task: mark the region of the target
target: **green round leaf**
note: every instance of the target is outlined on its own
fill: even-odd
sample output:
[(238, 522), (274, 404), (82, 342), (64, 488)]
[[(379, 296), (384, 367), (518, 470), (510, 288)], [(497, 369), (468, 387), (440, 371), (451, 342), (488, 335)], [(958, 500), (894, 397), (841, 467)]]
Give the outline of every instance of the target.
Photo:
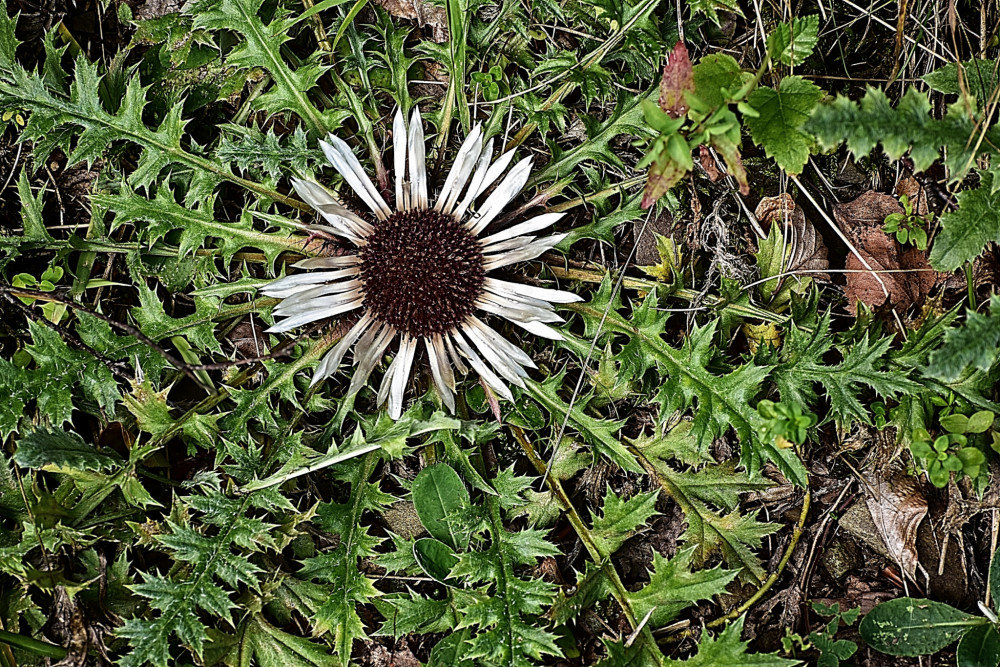
[(864, 617), (859, 627), (860, 634), (872, 648), (891, 655), (912, 657), (936, 653), (958, 639), (969, 630), (987, 622), (984, 618), (967, 614), (946, 604), (925, 599), (899, 598), (878, 605)]
[(459, 476), (449, 465), (443, 463), (423, 468), (414, 480), (412, 488), (412, 496), (415, 510), (421, 522), (431, 535), (453, 549), (464, 550), (468, 545), (470, 536), (468, 531), (459, 524), (454, 515), (470, 506), (470, 497), (467, 489)]
[(421, 538), (414, 543), (413, 549), (414, 557), (420, 567), (427, 575), (440, 583), (447, 585), (455, 585), (454, 581), (449, 580), (450, 572), (459, 561), (453, 550), (447, 545), (433, 538)]
[(967, 432), (969, 418), (964, 415), (958, 414), (952, 414), (940, 419), (941, 426), (950, 433), (963, 433)]
[(986, 431), (993, 425), (995, 417), (994, 413), (984, 410), (974, 413), (969, 419), (964, 433), (982, 433)]
[(968, 630), (958, 645), (956, 659), (958, 667), (996, 667), (1000, 662), (1000, 634), (994, 626), (989, 624), (984, 624)]

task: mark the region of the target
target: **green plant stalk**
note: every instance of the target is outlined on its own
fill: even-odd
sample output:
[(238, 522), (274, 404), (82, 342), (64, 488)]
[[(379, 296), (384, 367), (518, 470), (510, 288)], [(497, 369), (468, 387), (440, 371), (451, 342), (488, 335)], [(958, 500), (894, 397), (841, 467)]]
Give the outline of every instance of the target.
[(804, 531), (804, 526), (811, 504), (811, 490), (807, 485), (803, 500), (803, 506), (798, 520), (793, 530), (792, 536), (783, 556), (776, 569), (765, 581), (751, 597), (742, 604), (725, 615), (707, 623), (707, 627), (714, 628), (719, 627), (743, 614), (761, 599), (776, 582), (787, 565)]
[[(639, 621), (628, 599), (628, 592), (610, 561), (610, 554), (602, 554), (585, 523), (573, 505), (558, 479), (551, 475), (546, 474), (547, 468), (546, 462), (540, 458), (523, 430), (517, 426), (510, 426), (513, 434), (537, 472), (545, 477), (546, 484), (561, 507), (584, 546), (595, 563), (598, 563), (613, 589), (612, 593), (619, 604), (630, 625), (634, 629), (639, 627)], [(656, 641), (649, 629), (644, 627), (639, 635), (648, 654), (659, 665), (663, 665), (663, 655), (656, 646)]]
[(68, 655), (68, 651), (63, 647), (13, 633), (0, 629), (0, 643), (6, 644), (44, 657), (60, 660), (64, 658)]
[(449, 82), (442, 111), (441, 122), (435, 145), (440, 153), (448, 138), (452, 117), (457, 105), (460, 121), (467, 132), (469, 121), (468, 103), (465, 95), (466, 61), (467, 43), (466, 18), (468, 14), (468, 0), (447, 0), (447, 18), (450, 35), (449, 46)]
[(973, 276), (973, 268), (971, 262), (965, 262), (964, 271), (966, 276), (969, 306), (971, 311), (975, 312), (977, 308)]

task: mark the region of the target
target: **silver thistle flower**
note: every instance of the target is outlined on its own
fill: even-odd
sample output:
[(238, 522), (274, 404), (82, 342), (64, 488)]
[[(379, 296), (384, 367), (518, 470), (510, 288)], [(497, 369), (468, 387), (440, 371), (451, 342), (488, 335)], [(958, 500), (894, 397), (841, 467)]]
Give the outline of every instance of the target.
[(315, 182), (293, 179), (294, 190), (325, 219), (327, 224), (314, 229), (341, 237), (356, 248), (345, 256), (319, 257), (302, 260), (294, 266), (317, 271), (289, 275), (268, 285), (262, 293), (283, 300), (273, 311), (280, 320), (269, 332), (284, 332), (308, 323), (357, 310), (361, 317), (320, 362), (311, 383), (316, 383), (336, 372), (352, 346), (355, 370), (347, 395), (359, 391), (388, 347), (399, 337), (398, 351), (383, 378), (378, 393), (379, 406), (388, 399), (389, 416), (397, 420), (402, 412), (404, 392), (420, 343), (425, 349), (435, 385), (445, 405), (454, 412), (455, 372), (467, 373), (466, 361), (496, 393), (510, 401), (513, 397), (504, 380), (522, 388), (527, 368), (537, 367), (528, 355), (478, 318), (476, 310), (503, 317), (534, 335), (559, 340), (563, 336), (549, 324), (563, 321), (551, 304), (579, 301), (575, 294), (505, 281), (486, 276), (492, 270), (535, 258), (564, 239), (565, 233), (539, 238), (530, 234), (554, 225), (562, 213), (543, 214), (483, 238), (478, 237), (527, 183), (532, 161), (527, 157), (514, 165), (482, 203), (476, 202), (505, 172), (513, 158), (513, 150), (492, 161), (494, 139), (484, 142), (480, 124), (465, 139), (433, 207), (429, 203), (423, 127), (418, 108), (412, 115), (408, 131), (402, 113), (397, 111), (393, 126), (396, 211), (388, 206), (347, 144), (332, 134), (320, 145), (331, 164), (372, 211), (377, 221), (370, 223), (343, 206), (329, 191)]

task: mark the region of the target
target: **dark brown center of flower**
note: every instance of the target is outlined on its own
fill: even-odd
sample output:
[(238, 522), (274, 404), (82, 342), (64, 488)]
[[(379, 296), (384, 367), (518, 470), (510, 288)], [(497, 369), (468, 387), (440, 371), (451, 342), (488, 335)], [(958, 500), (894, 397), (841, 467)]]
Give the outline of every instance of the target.
[(453, 217), (433, 210), (421, 209), (397, 213), (378, 223), (360, 253), (365, 308), (379, 321), (392, 325), (398, 331), (415, 337), (450, 331), (461, 325), (472, 312), (484, 282), (483, 255), (479, 242)]

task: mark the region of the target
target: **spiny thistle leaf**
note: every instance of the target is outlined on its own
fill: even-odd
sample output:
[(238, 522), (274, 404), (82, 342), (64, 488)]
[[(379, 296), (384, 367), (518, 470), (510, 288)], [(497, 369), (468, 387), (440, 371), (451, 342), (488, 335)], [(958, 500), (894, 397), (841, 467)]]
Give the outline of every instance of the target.
[(732, 427), (740, 438), (742, 461), (753, 470), (759, 469), (763, 457), (772, 460), (791, 481), (804, 485), (806, 476), (804, 467), (793, 450), (777, 448), (760, 439), (762, 419), (751, 404), (771, 369), (765, 366), (743, 365), (723, 376), (715, 375), (707, 370), (716, 350), (713, 342), (716, 322), (695, 329), (680, 350), (666, 344), (662, 337), (669, 314), (657, 311), (655, 293), (651, 293), (633, 312), (631, 321), (627, 320), (614, 308), (608, 308), (607, 294), (601, 290), (590, 303), (569, 305), (595, 330), (603, 317), (605, 330), (629, 336), (631, 348), (622, 352), (632, 358), (645, 360), (642, 365), (656, 364), (657, 372), (666, 377), (657, 398), (661, 405), (661, 415), (695, 406), (694, 433), (699, 440), (718, 437)]
[(585, 441), (595, 449), (596, 453), (609, 459), (625, 470), (641, 473), (641, 468), (630, 453), (623, 446), (617, 435), (621, 427), (621, 422), (598, 419), (587, 414), (586, 407), (591, 397), (578, 397), (571, 407), (558, 393), (563, 387), (565, 370), (549, 378), (540, 384), (526, 380), (526, 391), (560, 422), (568, 420), (569, 424), (582, 435)]
[(729, 625), (715, 638), (704, 633), (699, 643), (696, 655), (685, 660), (667, 659), (664, 664), (668, 667), (793, 667), (800, 664), (799, 661), (782, 658), (775, 654), (761, 654), (747, 653), (748, 642), (742, 641), (741, 638), (745, 617), (741, 617)]
[(330, 67), (320, 64), (318, 54), (293, 70), (280, 55), (281, 45), (291, 39), (290, 29), (298, 20), (290, 17), (292, 13), (278, 6), (269, 24), (264, 25), (261, 16), (262, 0), (200, 0), (188, 6), (185, 11), (194, 18), (193, 28), (232, 31), (242, 36), (243, 41), (227, 54), (226, 61), (229, 65), (242, 68), (261, 67), (271, 75), (274, 86), (254, 101), (254, 107), (273, 113), (289, 111), (299, 116), (315, 133), (324, 134), (338, 126), (334, 119), (324, 117), (308, 97), (308, 92), (315, 87), (319, 78)]
[(331, 655), (323, 646), (304, 638), (290, 634), (272, 625), (260, 614), (254, 614), (240, 626), (239, 644), (235, 651), (239, 659), (244, 660), (252, 656), (254, 665), (261, 667), (333, 667), (339, 664), (337, 658)]
[(810, 406), (815, 405), (817, 397), (814, 387), (818, 382), (825, 390), (831, 404), (827, 419), (842, 425), (848, 425), (855, 420), (870, 424), (870, 417), (860, 400), (861, 385), (866, 385), (884, 398), (894, 398), (902, 392), (913, 391), (919, 386), (903, 372), (889, 366), (887, 360), (891, 338), (885, 337), (872, 343), (866, 335), (843, 353), (843, 360), (838, 364), (832, 365), (824, 361), (824, 357), (833, 347), (833, 340), (829, 334), (830, 313), (826, 313), (810, 333), (796, 326), (790, 327), (781, 353), (782, 361), (774, 369), (772, 376), (783, 400)]
[(73, 432), (58, 430), (38, 430), (24, 435), (18, 441), (17, 449), (14, 454), (14, 460), (18, 465), (28, 468), (43, 468), (49, 465), (81, 471), (99, 471), (109, 469), (121, 463), (120, 459), (99, 451), (92, 445), (85, 443), (79, 435)]
[[(187, 122), (181, 117), (183, 105), (173, 105), (155, 130), (149, 129), (143, 121), (147, 89), (135, 78), (129, 80), (117, 111), (111, 114), (103, 107), (98, 93), (102, 80), (97, 73), (97, 66), (82, 55), (75, 62), (75, 75), (68, 97), (51, 90), (46, 80), (18, 65), (0, 73), (0, 106), (27, 110), (31, 113), (20, 138), (34, 142), (34, 154), (37, 161), (44, 161), (58, 146), (69, 156), (68, 167), (82, 162), (89, 165), (101, 158), (113, 141), (124, 140), (142, 148), (138, 164), (127, 180), (135, 188), (148, 188), (165, 168), (172, 166), (191, 175), (185, 200), (190, 204), (204, 200), (222, 180), (228, 180), (267, 198), (279, 196), (266, 186), (237, 177), (227, 167), (182, 147)], [(71, 137), (76, 137), (75, 148), (72, 144)]]
[(217, 490), (209, 490), (205, 496), (189, 496), (182, 502), (192, 509), (202, 513), (202, 522), (218, 528), (214, 534), (194, 524), (187, 510), (177, 507), (165, 524), (169, 530), (153, 537), (177, 561), (185, 563), (185, 567), (167, 575), (144, 573), (144, 582), (130, 586), (134, 593), (149, 599), (149, 606), (157, 612), (150, 619), (139, 616), (128, 619), (117, 634), (129, 640), (131, 650), (120, 662), (126, 667), (138, 667), (151, 663), (157, 667), (165, 667), (174, 662), (170, 652), (177, 640), (200, 658), (209, 634), (202, 612), (214, 617), (213, 626), (218, 622), (231, 623), (231, 611), (237, 606), (230, 595), (233, 591), (258, 589), (260, 568), (247, 558), (250, 553), (274, 547), (273, 525), (247, 515), (249, 500), (238, 501), (221, 495)]
[(314, 627), (314, 633), (331, 632), (333, 636), (334, 652), (339, 664), (345, 667), (350, 663), (353, 641), (367, 636), (356, 605), (368, 603), (370, 599), (381, 595), (372, 582), (358, 567), (358, 558), (372, 558), (382, 539), (372, 535), (361, 522), (363, 511), (382, 511), (394, 501), (393, 497), (382, 492), (368, 480), (379, 457), (378, 453), (371, 453), (363, 457), (346, 462), (332, 469), (338, 478), (352, 485), (352, 493), (347, 503), (328, 502), (320, 505), (315, 522), (324, 530), (339, 538), (338, 546), (320, 555), (304, 560), (299, 575), (302, 579), (320, 581), (331, 593), (327, 601), (320, 606), (310, 619)]
[(725, 570), (720, 566), (691, 571), (694, 546), (678, 552), (673, 558), (668, 559), (654, 551), (650, 582), (640, 590), (629, 594), (629, 599), (636, 614), (644, 618), (648, 612), (653, 611), (648, 622), (652, 628), (662, 627), (672, 621), (684, 609), (702, 600), (710, 600), (714, 596), (726, 592), (726, 586), (738, 575), (738, 570)]
[(655, 507), (658, 491), (637, 495), (626, 501), (622, 500), (608, 487), (602, 505), (602, 515), (594, 519), (591, 533), (600, 552), (609, 556), (616, 552), (621, 545), (635, 534), (635, 530), (647, 522), (656, 512)]
[(463, 553), (451, 574), (474, 585), (482, 585), (482, 595), (477, 602), (463, 609), (463, 617), (457, 628), (479, 628), (470, 640), (466, 656), (477, 664), (516, 667), (531, 667), (533, 660), (542, 660), (545, 655), (560, 656), (562, 652), (555, 641), (556, 637), (536, 620), (545, 608), (553, 603), (556, 589), (555, 584), (539, 579), (524, 579), (515, 574), (515, 566), (535, 565), (538, 558), (557, 555), (560, 551), (544, 538), (545, 531), (529, 529), (516, 532), (507, 531), (500, 518), (500, 499), (491, 496), (486, 498), (490, 547), (487, 551)]
[(956, 380), (969, 368), (973, 367), (981, 371), (988, 371), (995, 362), (1000, 348), (1000, 297), (993, 295), (990, 301), (990, 315), (983, 315), (969, 310), (964, 327), (949, 330), (946, 335), (944, 345), (931, 355), (927, 374), (948, 382)]
[(646, 137), (650, 136), (650, 129), (644, 121), (641, 99), (656, 99), (660, 89), (655, 88), (650, 92), (640, 95), (621, 96), (611, 116), (604, 122), (591, 121), (587, 123), (587, 140), (577, 147), (553, 159), (542, 171), (533, 176), (531, 183), (542, 183), (567, 175), (579, 162), (590, 161), (621, 166), (621, 159), (611, 150), (610, 142), (619, 135)]
[(675, 470), (668, 462), (686, 454), (674, 447), (667, 448), (660, 446), (661, 441), (676, 442), (668, 433), (668, 438), (639, 438), (634, 444), (650, 470), (659, 481), (663, 489), (681, 508), (689, 525), (683, 536), (684, 542), (692, 547), (694, 561), (697, 566), (703, 566), (714, 552), (720, 552), (730, 566), (742, 569), (745, 578), (761, 581), (766, 576), (760, 561), (753, 550), (759, 548), (761, 539), (777, 530), (778, 524), (758, 522), (756, 515), (741, 515), (738, 510), (740, 494), (769, 488), (773, 484), (759, 477), (753, 479), (744, 472), (737, 472), (732, 463), (710, 464), (696, 470)]
[[(945, 150), (950, 183), (962, 180), (976, 164), (980, 152), (1000, 156), (1000, 126), (991, 127), (984, 133), (962, 104), (952, 105), (943, 119), (935, 119), (930, 115), (931, 107), (925, 94), (910, 87), (893, 110), (884, 91), (870, 87), (858, 103), (839, 95), (831, 104), (818, 106), (804, 129), (814, 134), (822, 147), (827, 150), (835, 148), (845, 141), (848, 148), (857, 158), (865, 156), (880, 143), (888, 156), (896, 161), (910, 149), (916, 171), (925, 171), (937, 160), (941, 149)], [(994, 183), (993, 190), (1000, 188), (1000, 183)]]
[(145, 198), (128, 189), (117, 195), (93, 195), (91, 200), (116, 214), (112, 230), (129, 223), (136, 225), (143, 240), (152, 245), (174, 230), (180, 230), (178, 255), (184, 257), (199, 249), (212, 247), (211, 238), (217, 242), (219, 255), (227, 264), (237, 252), (249, 248), (263, 252), (269, 266), (273, 268), (276, 259), (283, 252), (302, 252), (302, 242), (283, 234), (260, 232), (253, 227), (253, 215), (248, 211), (243, 212), (238, 222), (224, 223), (216, 221), (212, 213), (214, 202), (211, 196), (195, 208), (178, 204), (167, 183), (161, 183), (153, 199)]

